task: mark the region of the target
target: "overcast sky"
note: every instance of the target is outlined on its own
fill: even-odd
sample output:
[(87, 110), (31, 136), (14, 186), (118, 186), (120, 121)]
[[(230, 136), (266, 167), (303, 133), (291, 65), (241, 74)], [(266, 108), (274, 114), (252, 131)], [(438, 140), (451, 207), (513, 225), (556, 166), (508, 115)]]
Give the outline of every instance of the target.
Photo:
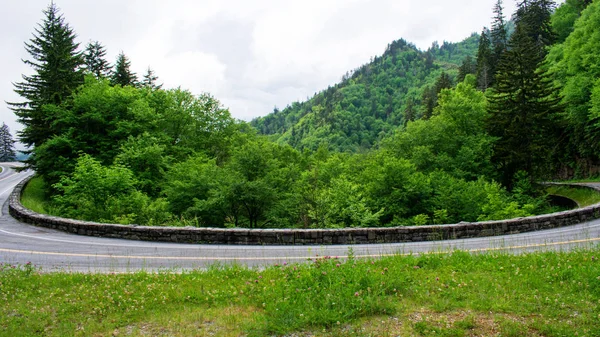
[[(338, 82), (345, 72), (368, 62), (372, 56), (380, 55), (391, 41), (403, 38), (425, 50), (434, 41), (459, 41), (489, 25), (495, 0), (256, 0), (249, 1), (210, 0), (55, 0), (66, 20), (76, 32), (82, 47), (90, 41), (99, 40), (107, 49), (109, 62), (113, 62), (121, 50), (130, 58), (133, 70), (141, 76), (148, 66), (152, 67), (167, 89), (180, 86), (197, 94), (209, 92), (222, 102), (236, 118), (248, 120), (271, 112), (274, 106), (281, 108), (294, 101), (303, 100), (331, 84)], [(11, 83), (20, 80), (23, 73), (31, 73), (31, 69), (21, 62), (28, 57), (23, 43), (31, 37), (35, 26), (43, 20), (42, 10), (49, 4), (49, 0), (0, 0), (0, 12), (4, 13), (0, 26), (0, 46), (0, 98), (4, 101), (19, 101)], [(14, 135), (21, 127), (5, 104), (0, 104), (0, 119), (9, 125)], [(505, 14), (509, 17), (515, 10), (515, 0), (504, 0)]]

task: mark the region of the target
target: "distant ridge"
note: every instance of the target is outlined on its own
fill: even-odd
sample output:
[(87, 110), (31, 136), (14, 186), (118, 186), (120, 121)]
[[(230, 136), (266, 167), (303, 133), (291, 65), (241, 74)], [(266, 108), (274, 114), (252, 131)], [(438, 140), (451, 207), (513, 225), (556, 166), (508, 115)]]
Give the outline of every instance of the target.
[(454, 81), (461, 63), (467, 56), (476, 57), (479, 39), (479, 35), (474, 33), (463, 41), (456, 43), (443, 42), (441, 46), (436, 42), (426, 51), (421, 51), (413, 44), (401, 39), (394, 41), (388, 45), (383, 55), (374, 57), (372, 61), (344, 75), (341, 82), (328, 87), (305, 102), (293, 102), (281, 111), (276, 109), (268, 115), (254, 119), (251, 123), (262, 134), (269, 135), (279, 143), (286, 143), (298, 149), (316, 149), (322, 144), (327, 144), (331, 150), (357, 152), (371, 148), (398, 127), (404, 125), (406, 108), (413, 110), (414, 118), (419, 118), (423, 112), (422, 100), (424, 90), (428, 87), (432, 87), (439, 76), (445, 71)]

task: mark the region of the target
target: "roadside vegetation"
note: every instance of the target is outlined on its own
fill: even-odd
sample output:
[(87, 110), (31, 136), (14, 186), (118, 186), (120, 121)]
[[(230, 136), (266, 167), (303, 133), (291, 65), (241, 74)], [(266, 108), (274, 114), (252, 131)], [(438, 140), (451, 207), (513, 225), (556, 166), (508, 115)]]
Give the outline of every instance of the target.
[(123, 224), (261, 228), (326, 228), (419, 225), (503, 219), (544, 213), (551, 209), (544, 192), (533, 183), (554, 178), (588, 177), (598, 171), (599, 87), (598, 83), (597, 36), (600, 3), (572, 0), (558, 6), (552, 1), (522, 1), (509, 22), (498, 0), (490, 27), (458, 43), (435, 44), (424, 52), (405, 40), (392, 41), (381, 56), (345, 76), (342, 81), (307, 100), (248, 123), (234, 119), (218, 99), (207, 93), (196, 95), (182, 89), (164, 89), (151, 69), (141, 78), (131, 71), (131, 62), (122, 52), (112, 65), (105, 58), (107, 49), (97, 40), (80, 49), (75, 30), (65, 22), (56, 3), (51, 3), (26, 49), (35, 74), (14, 83), (22, 101), (8, 103), (24, 126), (18, 140), (33, 149), (26, 162), (43, 179), (46, 201), (33, 206), (65, 217)]
[(263, 336), (267, 335), (322, 336), (525, 336), (600, 336), (600, 261), (600, 249), (596, 246), (584, 251), (528, 253), (519, 256), (498, 252), (479, 254), (460, 252), (419, 256), (398, 256), (369, 260), (350, 258), (343, 260), (332, 257), (317, 257), (305, 263), (276, 265), (259, 270), (235, 266), (213, 266), (207, 270), (150, 272), (115, 274), (44, 273), (31, 265), (19, 266), (3, 264), (0, 269), (0, 334), (8, 336), (79, 336), (102, 335), (125, 336), (159, 335), (182, 336)]
[(575, 201), (581, 207), (583, 207), (598, 203), (600, 202), (600, 193), (595, 190), (583, 187), (579, 188), (578, 187), (560, 186), (551, 186), (547, 188), (547, 192), (550, 194), (562, 196), (570, 199)]
[(51, 214), (49, 206), (49, 200), (44, 189), (45, 185), (42, 177), (34, 177), (28, 182), (26, 186), (23, 190), (21, 197), (21, 202), (23, 206), (34, 211), (38, 213), (45, 214)]

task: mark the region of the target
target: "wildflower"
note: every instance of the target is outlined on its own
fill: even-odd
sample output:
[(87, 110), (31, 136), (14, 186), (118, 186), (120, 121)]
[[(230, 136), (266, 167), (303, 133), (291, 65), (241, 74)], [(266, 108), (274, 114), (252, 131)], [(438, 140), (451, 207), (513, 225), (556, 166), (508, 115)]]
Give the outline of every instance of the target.
[(336, 267), (338, 267), (339, 269), (340, 265), (339, 262), (338, 264), (337, 262)]
[(359, 292), (355, 292), (354, 296), (357, 297), (360, 295)]

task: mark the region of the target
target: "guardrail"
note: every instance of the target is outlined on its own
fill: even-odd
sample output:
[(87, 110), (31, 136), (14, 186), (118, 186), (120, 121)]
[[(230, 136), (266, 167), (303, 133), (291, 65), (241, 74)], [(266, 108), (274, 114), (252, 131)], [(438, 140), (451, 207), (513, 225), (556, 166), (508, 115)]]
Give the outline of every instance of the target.
[[(444, 240), (513, 234), (567, 226), (600, 218), (600, 203), (572, 210), (535, 216), (503, 220), (441, 225), (371, 228), (317, 229), (257, 229), (223, 228), (169, 227), (109, 224), (69, 219), (36, 213), (24, 207), (20, 201), (23, 188), (32, 177), (28, 177), (18, 184), (12, 192), (9, 202), (9, 212), (15, 218), (23, 222), (38, 226), (50, 228), (81, 235), (137, 240), (185, 243), (257, 245), (304, 245), (357, 244), (407, 242)], [(599, 188), (586, 186), (599, 190)]]

